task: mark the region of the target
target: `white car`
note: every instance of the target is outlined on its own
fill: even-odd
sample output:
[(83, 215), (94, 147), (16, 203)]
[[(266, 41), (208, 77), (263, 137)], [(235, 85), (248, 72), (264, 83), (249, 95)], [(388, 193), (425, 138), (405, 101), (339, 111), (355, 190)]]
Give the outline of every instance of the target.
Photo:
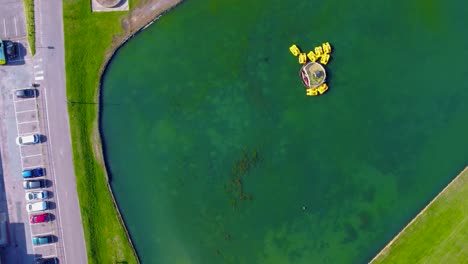
[(18, 136), (16, 139), (16, 143), (19, 145), (30, 145), (40, 143), (40, 136), (37, 134), (32, 134), (34, 135), (22, 136)]
[(26, 200), (28, 201), (43, 200), (48, 198), (49, 194), (47, 190), (41, 190), (43, 191), (39, 191), (27, 192), (25, 196)]
[(39, 202), (28, 204), (26, 205), (26, 209), (28, 213), (35, 212), (43, 211), (48, 210), (48, 203), (45, 201), (41, 202)]

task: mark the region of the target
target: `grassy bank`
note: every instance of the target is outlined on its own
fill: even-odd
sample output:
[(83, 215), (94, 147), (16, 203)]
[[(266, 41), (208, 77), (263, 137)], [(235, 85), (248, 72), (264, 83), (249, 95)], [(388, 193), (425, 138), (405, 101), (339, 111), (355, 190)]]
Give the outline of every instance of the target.
[(24, 5), (26, 21), (27, 26), (28, 42), (30, 47), (30, 51), (32, 55), (34, 55), (36, 51), (35, 40), (35, 27), (34, 6), (34, 0), (24, 0)]
[(468, 234), (468, 204), (465, 199), (468, 197), (468, 169), (465, 169), (424, 211), (388, 246), (380, 253), (372, 263), (374, 264), (381, 263), (468, 263), (468, 245), (466, 238)]
[(100, 160), (96, 158), (100, 149), (99, 137), (97, 136), (98, 96), (99, 74), (105, 59), (105, 53), (111, 45), (114, 36), (123, 34), (120, 20), (128, 12), (96, 13), (91, 13), (89, 1), (79, 1), (65, 0), (63, 4), (64, 11), (66, 75), (67, 95), (69, 103), (68, 108), (69, 112), (76, 178), (85, 235), (89, 263), (138, 263), (137, 258), (128, 239), (113, 202), (111, 194), (107, 186), (107, 180), (105, 172)]

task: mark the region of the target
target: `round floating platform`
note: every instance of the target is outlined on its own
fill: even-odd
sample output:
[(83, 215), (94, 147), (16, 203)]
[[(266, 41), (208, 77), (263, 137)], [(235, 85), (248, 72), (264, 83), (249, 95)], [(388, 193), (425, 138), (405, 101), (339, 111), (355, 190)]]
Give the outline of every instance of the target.
[(107, 8), (112, 8), (118, 5), (121, 1), (122, 0), (96, 0), (99, 4)]
[(323, 66), (320, 64), (316, 62), (309, 62), (302, 67), (299, 73), (304, 85), (308, 88), (316, 88), (325, 82), (326, 78), (326, 72)]

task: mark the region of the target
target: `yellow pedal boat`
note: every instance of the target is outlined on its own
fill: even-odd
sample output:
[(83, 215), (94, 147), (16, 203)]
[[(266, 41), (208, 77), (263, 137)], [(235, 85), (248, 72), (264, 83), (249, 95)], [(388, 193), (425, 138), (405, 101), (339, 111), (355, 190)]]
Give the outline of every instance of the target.
[(293, 45), (289, 48), (291, 52), (294, 56), (298, 56), (301, 52), (299, 48), (294, 44), (295, 45)]
[(307, 57), (311, 60), (309, 61), (316, 62), (317, 58), (315, 55), (316, 54), (312, 51), (310, 51), (307, 55)]
[(328, 54), (323, 54), (320, 60), (320, 63), (324, 65), (326, 65), (328, 62), (330, 58), (330, 55)]
[(317, 88), (317, 89), (320, 94), (321, 94), (325, 93), (328, 89), (328, 85), (325, 83), (324, 83)]
[(326, 42), (322, 44), (323, 52), (326, 54), (330, 54), (332, 50), (331, 46), (330, 46), (329, 42)]
[(299, 57), (298, 59), (300, 64), (305, 64), (307, 62), (307, 58), (306, 53), (301, 53), (300, 52)]
[(314, 48), (315, 54), (317, 58), (321, 56), (323, 54), (323, 50), (321, 46), (318, 46)]
[(318, 90), (313, 88), (308, 88), (306, 91), (307, 96), (317, 96), (318, 94)]

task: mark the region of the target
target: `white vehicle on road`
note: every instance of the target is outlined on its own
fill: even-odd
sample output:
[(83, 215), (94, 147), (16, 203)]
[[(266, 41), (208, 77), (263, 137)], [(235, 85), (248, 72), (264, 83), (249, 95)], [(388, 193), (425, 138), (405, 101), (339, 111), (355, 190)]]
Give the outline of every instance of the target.
[(30, 145), (40, 143), (40, 136), (37, 134), (32, 134), (34, 135), (22, 136), (18, 136), (16, 139), (16, 143), (19, 145)]
[(48, 191), (46, 190), (41, 190), (43, 191), (39, 191), (27, 192), (25, 196), (26, 200), (29, 201), (41, 200), (48, 199), (49, 195)]
[(26, 208), (28, 212), (28, 213), (35, 212), (43, 211), (48, 210), (48, 202), (44, 201), (43, 202), (39, 202), (28, 204), (27, 203)]

